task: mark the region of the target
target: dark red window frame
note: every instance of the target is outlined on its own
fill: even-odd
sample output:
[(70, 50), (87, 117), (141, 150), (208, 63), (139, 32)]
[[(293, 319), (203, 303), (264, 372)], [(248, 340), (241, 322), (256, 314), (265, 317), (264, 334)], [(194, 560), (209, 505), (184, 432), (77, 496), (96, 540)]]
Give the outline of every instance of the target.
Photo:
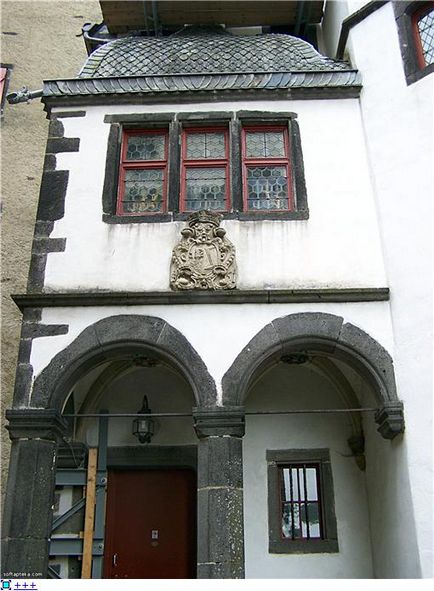
[[(168, 164), (168, 129), (149, 129), (145, 130), (129, 129), (123, 131), (121, 150), (121, 154), (117, 203), (116, 214), (122, 216), (150, 216), (167, 212), (167, 186)], [(123, 209), (123, 198), (125, 190), (125, 172), (128, 170), (146, 170), (144, 169), (159, 170), (164, 170), (163, 191), (163, 200), (161, 210), (154, 212), (125, 212)], [(139, 136), (142, 135), (164, 135), (164, 160), (127, 160), (126, 156), (127, 154), (128, 138), (132, 136)]]
[[(229, 131), (227, 127), (221, 126), (214, 126), (210, 127), (199, 127), (183, 128), (181, 135), (181, 168), (180, 191), (180, 212), (191, 212), (185, 207), (186, 195), (186, 173), (188, 169), (201, 168), (225, 168), (225, 197), (226, 209), (218, 211), (230, 211), (231, 207), (230, 190), (230, 173), (229, 160), (230, 156), (229, 147)], [(225, 157), (220, 159), (191, 159), (187, 158), (187, 137), (191, 134), (210, 133), (223, 132), (225, 144)]]
[(423, 69), (429, 65), (426, 62), (420, 35), (419, 25), (419, 21), (427, 14), (434, 10), (434, 2), (430, 2), (424, 3), (421, 7), (412, 14), (412, 27), (417, 59), (419, 67)]
[(3, 97), (4, 89), (6, 84), (7, 72), (8, 72), (7, 68), (1, 66), (0, 71), (0, 102), (3, 102)]
[[(316, 483), (318, 500), (316, 502), (318, 506), (318, 514), (320, 535), (311, 537), (310, 535), (298, 537), (285, 537), (282, 531), (280, 531), (280, 536), (281, 540), (289, 543), (293, 541), (304, 541), (308, 542), (312, 540), (317, 540), (325, 538), (323, 518), (323, 513), (321, 489), (321, 467), (319, 463), (311, 462), (292, 462), (278, 465), (279, 501), (278, 505), (280, 514), (279, 515), (279, 522), (282, 518), (283, 514), (284, 505), (299, 505), (300, 525), (300, 531), (301, 529), (301, 505), (307, 505), (308, 499), (302, 501), (292, 500), (290, 503), (282, 498), (283, 482), (283, 469), (299, 469), (314, 468), (316, 472)], [(306, 484), (305, 482), (304, 492), (306, 497), (307, 495)]]
[[(285, 212), (294, 210), (294, 195), (291, 163), (290, 156), (290, 147), (288, 129), (287, 125), (261, 125), (255, 126), (244, 126), (242, 130), (242, 159), (243, 211), (254, 213), (257, 211), (263, 214), (267, 212)], [(248, 188), (247, 173), (248, 167), (255, 166), (268, 166), (266, 165), (277, 166), (285, 166), (287, 174), (288, 196), (288, 209), (259, 210), (248, 209)], [(249, 132), (265, 132), (270, 132), (283, 131), (284, 137), (285, 157), (278, 157), (256, 158), (247, 157), (246, 150), (246, 134)]]

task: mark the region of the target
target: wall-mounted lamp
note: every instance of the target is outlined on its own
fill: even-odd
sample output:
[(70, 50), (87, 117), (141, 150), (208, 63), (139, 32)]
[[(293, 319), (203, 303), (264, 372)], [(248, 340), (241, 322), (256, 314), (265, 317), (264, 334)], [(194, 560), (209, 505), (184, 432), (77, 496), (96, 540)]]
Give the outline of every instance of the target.
[(146, 416), (151, 414), (151, 410), (148, 405), (148, 400), (146, 394), (143, 399), (142, 406), (140, 410), (138, 410), (138, 414), (144, 416), (140, 416), (133, 420), (133, 428), (132, 432), (138, 439), (140, 443), (150, 443), (152, 438), (154, 434), (155, 422), (150, 416)]

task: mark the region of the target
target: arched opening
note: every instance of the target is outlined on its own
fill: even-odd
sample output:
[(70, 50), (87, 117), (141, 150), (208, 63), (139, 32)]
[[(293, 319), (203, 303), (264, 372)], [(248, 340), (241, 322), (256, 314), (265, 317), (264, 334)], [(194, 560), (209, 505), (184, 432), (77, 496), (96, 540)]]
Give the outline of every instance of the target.
[(196, 578), (197, 442), (192, 419), (193, 408), (211, 396), (214, 385), (199, 356), (184, 337), (164, 321), (152, 317), (108, 317), (86, 329), (74, 342), (56, 356), (35, 382), (32, 400), (36, 407), (43, 401), (60, 410), (68, 425), (66, 436), (58, 448), (55, 498), (50, 550), (49, 575), (56, 578)]
[(244, 404), (246, 416), (246, 431), (243, 442), (245, 564), (246, 578), (371, 578), (381, 571), (381, 563), (393, 559), (394, 536), (398, 536), (397, 515), (406, 522), (406, 531), (414, 537), (413, 518), (393, 491), (398, 478), (404, 496), (409, 494), (407, 470), (402, 442), (403, 423), (402, 408), (396, 394), (392, 362), (387, 352), (367, 334), (337, 317), (328, 314), (312, 313), (293, 315), (277, 319), (260, 331), (241, 352), (223, 379), (225, 404)]
[(283, 356), (270, 365), (251, 383), (245, 400), (246, 430), (243, 443), (246, 576), (250, 578), (272, 577), (277, 578), (371, 578), (373, 574), (368, 503), (366, 488), (363, 417), (361, 412), (337, 412), (346, 409), (373, 408), (373, 396), (363, 386), (355, 373), (346, 364), (334, 362), (329, 356), (304, 353)]

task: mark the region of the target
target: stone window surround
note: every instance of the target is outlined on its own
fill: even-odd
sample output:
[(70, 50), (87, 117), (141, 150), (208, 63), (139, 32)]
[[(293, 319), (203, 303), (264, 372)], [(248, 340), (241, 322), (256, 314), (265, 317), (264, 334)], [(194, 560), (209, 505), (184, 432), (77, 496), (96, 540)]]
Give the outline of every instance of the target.
[[(223, 214), (223, 219), (238, 219), (242, 221), (269, 220), (305, 220), (309, 217), (300, 134), (295, 112), (288, 112), (236, 111), (238, 112), (212, 112), (106, 115), (104, 121), (110, 125), (103, 192), (103, 221), (107, 223), (158, 223), (185, 220), (190, 213), (180, 213), (179, 207), (181, 153), (180, 155), (180, 136), (183, 129), (190, 127), (204, 127), (217, 124), (226, 124), (229, 130), (230, 142), (230, 174), (232, 201), (232, 210)], [(251, 212), (243, 211), (241, 163), (241, 130), (243, 125), (283, 124), (288, 125), (291, 149), (290, 157), (293, 178), (296, 207), (294, 211), (281, 212), (265, 211)], [(118, 187), (120, 152), (123, 129), (153, 129), (167, 127), (169, 131), (168, 213), (132, 216), (116, 216), (116, 199)]]
[[(269, 549), (270, 553), (286, 554), (331, 553), (339, 552), (336, 518), (335, 514), (332, 472), (329, 449), (293, 449), (291, 450), (267, 450), (266, 454), (268, 477), (268, 501)], [(306, 462), (318, 464), (320, 475), (320, 503), (324, 535), (323, 539), (298, 540), (284, 539), (280, 536), (281, 526), (280, 499), (279, 490), (279, 468), (287, 464)]]
[(411, 85), (426, 76), (434, 72), (434, 64), (430, 64), (424, 67), (420, 66), (418, 55), (418, 49), (419, 41), (416, 36), (413, 24), (413, 16), (430, 6), (434, 7), (434, 2), (423, 2), (407, 1), (405, 2), (393, 2), (396, 24), (397, 24), (399, 41), (407, 85)]

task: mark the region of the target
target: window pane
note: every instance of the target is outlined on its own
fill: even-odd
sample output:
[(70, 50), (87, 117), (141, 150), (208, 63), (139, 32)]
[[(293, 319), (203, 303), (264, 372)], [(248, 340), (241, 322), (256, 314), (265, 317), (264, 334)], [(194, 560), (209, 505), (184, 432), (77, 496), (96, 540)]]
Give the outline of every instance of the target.
[(314, 501), (318, 500), (317, 476), (316, 469), (314, 468), (306, 468), (306, 474), (307, 496), (308, 500)]
[(186, 170), (186, 198), (185, 207), (187, 211), (192, 211), (204, 209), (215, 210), (225, 210), (226, 170), (223, 168), (194, 168)]
[(292, 536), (294, 539), (299, 538), (303, 537), (302, 536), (300, 525), (300, 509), (298, 504), (294, 504), (293, 506), (292, 504), (293, 518), (294, 521), (293, 526), (293, 536)]
[(282, 471), (282, 500), (285, 501), (291, 501), (292, 499), (291, 491), (290, 478), (290, 470), (287, 468), (283, 468)]
[(426, 65), (434, 63), (434, 10), (433, 10), (421, 18), (418, 22), (419, 33), (424, 56)]
[(283, 506), (282, 523), (282, 533), (285, 538), (292, 538), (292, 524), (291, 505), (287, 504)]
[(257, 157), (257, 158), (276, 157), (285, 157), (284, 135), (283, 131), (278, 131), (274, 132), (246, 132), (246, 154), (248, 158)]
[(226, 157), (225, 150), (225, 134), (222, 132), (212, 132), (208, 133), (201, 133), (187, 134), (187, 159), (204, 159), (208, 158), (219, 159)]
[(125, 189), (122, 202), (123, 204), (123, 209), (125, 213), (134, 213), (155, 212), (162, 211), (163, 201), (163, 191), (164, 171), (159, 169), (155, 170), (151, 169), (146, 169), (142, 170), (125, 170)]
[(165, 136), (149, 134), (150, 135), (145, 135), (129, 136), (127, 143), (127, 151), (126, 160), (165, 160)]
[(289, 209), (288, 188), (288, 183), (286, 167), (265, 166), (263, 167), (249, 167), (247, 171), (248, 210), (285, 210)]
[(321, 536), (319, 518), (319, 507), (318, 503), (307, 503), (307, 510), (309, 523), (310, 537), (313, 538), (320, 538)]

